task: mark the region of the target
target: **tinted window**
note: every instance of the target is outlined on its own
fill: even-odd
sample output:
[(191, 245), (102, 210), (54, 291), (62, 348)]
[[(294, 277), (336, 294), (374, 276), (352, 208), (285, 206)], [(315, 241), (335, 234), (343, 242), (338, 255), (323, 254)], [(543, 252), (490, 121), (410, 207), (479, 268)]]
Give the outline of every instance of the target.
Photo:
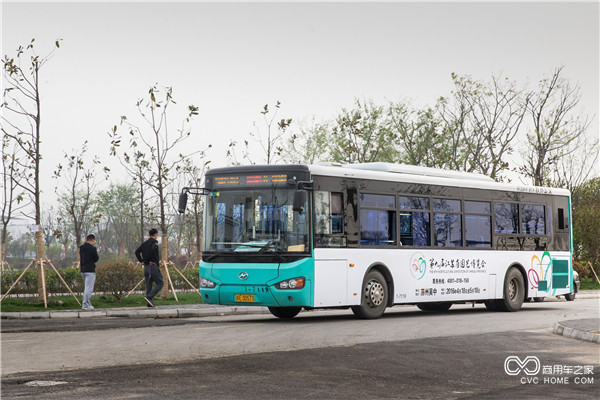
[(403, 211), (399, 213), (400, 237), (401, 245), (406, 246), (430, 246), (430, 214), (426, 212), (409, 212)]
[(360, 214), (361, 244), (366, 245), (395, 245), (396, 241), (395, 222), (395, 211), (391, 211), (367, 209), (361, 209)]
[(522, 219), (521, 232), (527, 234), (536, 234), (541, 235), (545, 234), (545, 207), (542, 205), (536, 205), (524, 204), (522, 207)]
[(462, 247), (462, 233), (461, 214), (434, 213), (434, 235), (435, 245), (441, 247)]
[(491, 247), (491, 217), (482, 215), (465, 215), (465, 229), (466, 247)]
[(514, 203), (494, 203), (495, 233), (518, 233), (518, 225), (519, 217), (518, 204)]
[(461, 211), (461, 204), (460, 200), (440, 199), (434, 199), (433, 202), (435, 211), (459, 212)]
[(465, 201), (464, 204), (466, 214), (467, 213), (486, 214), (490, 214), (491, 210), (490, 203), (488, 202), (469, 201)]
[(391, 195), (387, 195), (365, 194), (360, 194), (361, 206), (364, 207), (390, 208), (395, 208), (395, 196)]
[(399, 204), (399, 208), (404, 209), (424, 209), (429, 210), (429, 198), (420, 197), (416, 197), (400, 196), (398, 199)]

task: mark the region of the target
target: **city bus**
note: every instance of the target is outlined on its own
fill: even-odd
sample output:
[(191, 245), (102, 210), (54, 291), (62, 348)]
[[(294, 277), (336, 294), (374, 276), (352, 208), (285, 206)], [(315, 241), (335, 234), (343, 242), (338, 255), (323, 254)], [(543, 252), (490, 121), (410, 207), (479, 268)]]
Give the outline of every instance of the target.
[(227, 305), (266, 306), (275, 317), (294, 318), (302, 309), (329, 308), (350, 308), (357, 317), (367, 319), (380, 317), (387, 307), (400, 304), (413, 305), (424, 311), (446, 311), (455, 303), (482, 303), (491, 311), (518, 311), (526, 301), (553, 296), (567, 296), (573, 291), (572, 238), (569, 190), (502, 183), (480, 174), (388, 163), (336, 164), (325, 165), (258, 165), (217, 168), (206, 172), (204, 188), (185, 188), (180, 197), (179, 211), (184, 212), (188, 193), (204, 195), (203, 244), (202, 259), (199, 266), (201, 295), (205, 303)]

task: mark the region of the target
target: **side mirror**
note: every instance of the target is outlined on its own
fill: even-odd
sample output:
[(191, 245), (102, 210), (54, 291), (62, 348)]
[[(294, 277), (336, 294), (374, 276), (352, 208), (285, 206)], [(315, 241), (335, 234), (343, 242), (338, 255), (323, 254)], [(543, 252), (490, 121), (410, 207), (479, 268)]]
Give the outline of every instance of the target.
[(299, 189), (301, 190), (296, 190), (293, 201), (293, 211), (298, 211), (296, 212), (303, 213), (304, 211), (304, 205), (305, 207), (307, 197), (306, 196), (306, 192), (307, 191)]
[(180, 213), (184, 213), (186, 209), (187, 204), (188, 196), (187, 192), (182, 192), (179, 197), (178, 208), (178, 212)]

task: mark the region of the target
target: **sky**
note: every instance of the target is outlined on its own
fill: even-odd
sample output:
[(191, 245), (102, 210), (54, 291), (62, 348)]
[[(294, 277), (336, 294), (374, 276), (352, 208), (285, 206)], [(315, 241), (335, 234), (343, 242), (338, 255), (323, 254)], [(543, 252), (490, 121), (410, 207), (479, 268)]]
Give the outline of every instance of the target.
[(35, 38), (38, 54), (48, 54), (57, 38), (63, 41), (42, 73), (42, 186), (44, 203), (54, 202), (56, 181), (50, 177), (65, 153), (80, 148), (87, 139), (90, 157), (96, 154), (112, 171), (111, 182), (129, 182), (125, 172), (109, 154), (110, 144), (107, 133), (125, 114), (131, 121), (140, 121), (134, 104), (155, 84), (172, 87), (177, 105), (171, 110), (171, 127), (178, 126), (189, 103), (199, 107), (199, 115), (191, 124), (192, 134), (180, 152), (200, 150), (213, 146), (208, 154), (213, 167), (228, 165), (225, 153), (231, 140), (243, 141), (253, 129), (253, 121), (260, 123), (262, 106), (281, 101), (280, 117), (301, 121), (332, 119), (343, 107), (350, 107), (356, 98), (372, 99), (376, 103), (408, 99), (418, 106), (432, 105), (439, 96), (450, 94), (452, 72), (486, 81), (498, 73), (534, 88), (539, 80), (550, 75), (556, 67), (564, 66), (565, 77), (582, 88), (581, 111), (593, 118), (591, 133), (598, 136), (599, 92), (599, 2), (575, 3), (485, 3), (469, 2), (418, 3), (398, 2), (376, 3), (175, 3), (131, 2), (35, 3), (2, 1), (1, 8), (2, 55), (14, 56), (16, 48)]

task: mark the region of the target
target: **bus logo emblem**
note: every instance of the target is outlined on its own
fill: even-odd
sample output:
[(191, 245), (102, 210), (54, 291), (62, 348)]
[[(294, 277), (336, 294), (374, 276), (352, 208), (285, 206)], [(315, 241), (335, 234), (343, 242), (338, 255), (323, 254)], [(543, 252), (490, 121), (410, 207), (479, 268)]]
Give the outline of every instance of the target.
[(421, 253), (415, 253), (411, 258), (411, 265), (410, 270), (412, 275), (415, 279), (420, 280), (425, 275), (427, 268), (427, 263), (424, 257)]
[(248, 273), (244, 272), (240, 272), (238, 275), (238, 278), (241, 280), (247, 280), (248, 278)]

